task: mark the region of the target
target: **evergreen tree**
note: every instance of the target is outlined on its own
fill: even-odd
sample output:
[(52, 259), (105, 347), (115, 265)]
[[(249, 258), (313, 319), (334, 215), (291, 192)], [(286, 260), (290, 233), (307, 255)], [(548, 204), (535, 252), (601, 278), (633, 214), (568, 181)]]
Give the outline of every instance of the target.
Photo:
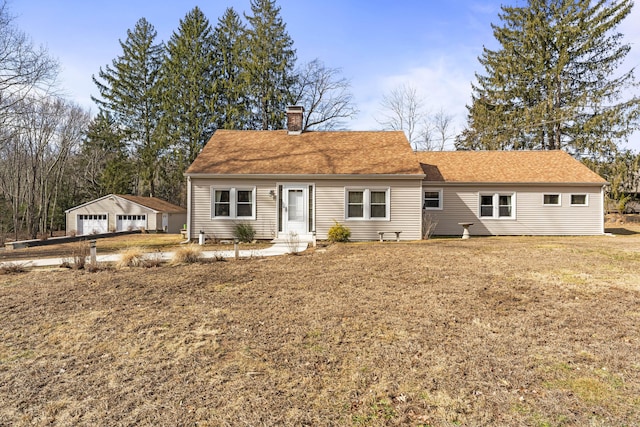
[(248, 59), (246, 66), (251, 87), (250, 92), (255, 127), (264, 130), (284, 128), (286, 106), (294, 101), (290, 91), (295, 82), (295, 75), (294, 71), (296, 57), (293, 42), (288, 33), (280, 15), (280, 8), (276, 6), (275, 0), (251, 0), (252, 16), (245, 16), (249, 23), (248, 38)]
[(79, 173), (82, 183), (80, 187), (84, 189), (83, 201), (91, 200), (111, 193), (118, 194), (129, 194), (132, 190), (132, 183), (134, 179), (134, 165), (128, 155), (127, 148), (116, 122), (112, 115), (103, 110), (94, 117), (90, 123), (78, 157)]
[(173, 33), (166, 46), (166, 56), (162, 68), (161, 82), (163, 115), (161, 120), (163, 137), (167, 139), (165, 145), (170, 149), (163, 170), (164, 191), (163, 196), (176, 203), (181, 203), (186, 198), (183, 173), (192, 162), (215, 130), (214, 122), (213, 101), (214, 77), (213, 42), (212, 29), (208, 20), (199, 8), (195, 7), (180, 22), (178, 30)]
[(632, 70), (621, 73), (618, 68), (631, 48), (622, 42), (622, 36), (615, 28), (629, 13), (633, 4), (632, 0), (611, 1), (607, 0), (528, 0), (526, 7), (503, 7), (500, 16), (502, 26), (492, 25), (495, 37), (501, 46), (496, 50), (485, 48), (479, 60), (484, 69), (484, 75), (477, 74), (468, 119), (468, 127), (458, 138), (456, 146), (461, 149), (564, 149), (575, 155), (606, 155), (616, 150), (617, 144), (637, 128), (640, 100), (637, 96), (624, 98), (630, 90), (637, 87)]
[(228, 8), (219, 20), (214, 32), (214, 58), (216, 78), (214, 85), (214, 109), (216, 116), (216, 128), (245, 130), (251, 127), (250, 117), (249, 90), (248, 84), (249, 80), (245, 67), (248, 53), (247, 48), (247, 36), (246, 29), (239, 16), (232, 8)]
[(94, 75), (93, 80), (99, 90), (101, 99), (92, 97), (100, 109), (112, 114), (137, 161), (138, 177), (139, 184), (137, 194), (155, 194), (159, 165), (165, 149), (158, 131), (161, 112), (161, 102), (158, 85), (164, 52), (164, 45), (155, 43), (157, 33), (152, 25), (142, 17), (136, 24), (133, 30), (128, 30), (126, 42), (119, 42), (124, 53), (99, 72), (99, 81)]

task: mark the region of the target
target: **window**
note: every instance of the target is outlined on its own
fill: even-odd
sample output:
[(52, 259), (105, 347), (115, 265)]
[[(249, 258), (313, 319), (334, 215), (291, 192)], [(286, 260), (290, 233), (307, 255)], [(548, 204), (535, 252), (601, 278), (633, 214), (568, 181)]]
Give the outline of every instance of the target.
[(488, 218), (511, 219), (515, 218), (515, 194), (497, 194), (481, 194), (480, 196), (479, 205), (480, 217), (484, 218)]
[(432, 210), (442, 210), (442, 189), (426, 189), (424, 192), (424, 196), (423, 209)]
[(588, 204), (588, 199), (587, 194), (572, 194), (571, 197), (571, 205), (574, 206), (587, 206)]
[(212, 218), (226, 218), (255, 219), (255, 188), (251, 189), (243, 188), (226, 188), (224, 189), (212, 189)]
[(346, 189), (346, 219), (362, 219), (389, 220), (389, 188), (386, 189)]
[(543, 205), (548, 206), (560, 206), (561, 204), (561, 199), (559, 194), (544, 194), (543, 197)]
[(371, 191), (371, 197), (370, 214), (371, 218), (386, 218), (386, 191)]
[(236, 217), (251, 217), (253, 212), (252, 190), (237, 190), (236, 213)]
[(488, 196), (484, 195), (486, 196), (481, 196), (480, 209), (480, 216), (483, 217), (492, 217), (493, 215), (493, 196)]
[(348, 211), (347, 218), (364, 218), (364, 191), (348, 191)]
[(231, 190), (214, 190), (214, 217), (230, 217), (230, 196)]
[(512, 215), (512, 207), (511, 202), (512, 198), (511, 195), (500, 195), (499, 198), (499, 217), (511, 217)]

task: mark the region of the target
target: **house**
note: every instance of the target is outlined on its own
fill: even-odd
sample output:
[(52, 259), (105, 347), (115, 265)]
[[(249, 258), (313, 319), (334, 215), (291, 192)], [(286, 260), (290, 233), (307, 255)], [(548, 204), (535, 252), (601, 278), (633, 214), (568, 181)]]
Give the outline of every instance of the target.
[(470, 227), (471, 234), (480, 235), (595, 235), (604, 233), (604, 190), (605, 180), (563, 151), (457, 151), (453, 152), (416, 152), (425, 174), (423, 185), (425, 220), (435, 223), (434, 235), (453, 235), (461, 233), (460, 223), (469, 222), (475, 224)]
[(113, 231), (124, 231), (140, 229), (162, 231), (170, 233), (179, 233), (186, 221), (187, 217), (186, 209), (154, 197), (110, 194), (72, 208), (65, 211), (67, 235), (74, 233), (80, 235), (105, 233)]
[(424, 174), (403, 132), (367, 132), (347, 131), (325, 132), (301, 132), (302, 108), (291, 108), (287, 110), (289, 129), (274, 131), (245, 131), (217, 130), (186, 172), (189, 216), (187, 223), (189, 237), (195, 238), (200, 231), (213, 238), (232, 238), (235, 224), (246, 222), (253, 225), (258, 239), (285, 239), (293, 232), (302, 240), (311, 239), (315, 232), (318, 239), (326, 239), (328, 231), (337, 221), (351, 229), (351, 240), (373, 240), (379, 237), (378, 231), (388, 232), (401, 231), (401, 239), (412, 240), (421, 238), (421, 190)]
[(436, 234), (461, 235), (461, 222), (473, 222), (471, 234), (603, 234), (603, 179), (564, 152), (457, 152), (414, 153), (403, 132), (369, 131), (301, 132), (303, 107), (290, 107), (287, 111), (288, 129), (276, 131), (249, 131), (217, 130), (187, 171), (187, 234), (192, 239), (203, 233), (214, 238), (232, 238), (236, 224), (247, 223), (254, 227), (257, 239), (286, 239), (293, 232), (302, 240), (327, 238), (328, 230), (337, 222), (349, 227), (352, 240), (376, 240), (384, 233), (385, 238), (394, 238), (397, 231), (401, 240), (416, 240), (422, 237), (423, 213), (426, 220), (437, 222)]

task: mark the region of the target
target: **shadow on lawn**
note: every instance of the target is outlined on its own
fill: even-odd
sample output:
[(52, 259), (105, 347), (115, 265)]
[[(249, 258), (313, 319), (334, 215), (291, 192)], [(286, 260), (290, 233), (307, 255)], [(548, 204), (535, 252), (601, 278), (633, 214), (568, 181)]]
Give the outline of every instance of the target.
[(633, 235), (640, 234), (640, 232), (635, 230), (630, 229), (621, 227), (617, 228), (605, 228), (605, 232), (617, 235)]

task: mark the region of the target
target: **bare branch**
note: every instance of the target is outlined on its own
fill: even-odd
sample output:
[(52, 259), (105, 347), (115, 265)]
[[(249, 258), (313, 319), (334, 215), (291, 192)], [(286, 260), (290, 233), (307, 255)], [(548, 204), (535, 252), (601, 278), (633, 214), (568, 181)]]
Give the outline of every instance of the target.
[(350, 81), (343, 77), (339, 77), (340, 69), (326, 67), (320, 60), (315, 59), (304, 66), (298, 73), (298, 83), (294, 90), (294, 97), (296, 104), (305, 106), (306, 112), (302, 130), (330, 130), (340, 128), (342, 124), (342, 119), (352, 118), (358, 111), (353, 103), (353, 97), (350, 90)]

